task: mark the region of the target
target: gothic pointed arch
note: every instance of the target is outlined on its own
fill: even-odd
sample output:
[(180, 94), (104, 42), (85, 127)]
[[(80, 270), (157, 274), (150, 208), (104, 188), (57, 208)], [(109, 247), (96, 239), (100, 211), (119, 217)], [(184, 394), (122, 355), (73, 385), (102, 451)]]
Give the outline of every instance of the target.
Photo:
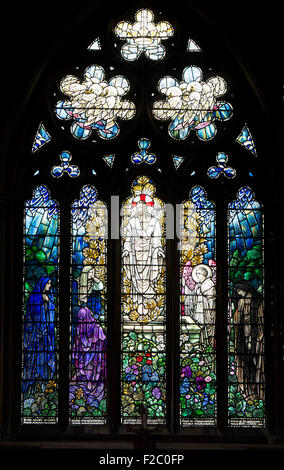
[[(103, 1), (93, 2), (71, 21), (70, 11), (60, 17), (50, 51), (41, 62), (20, 107), (14, 111), (15, 124), (7, 129), (3, 145), (3, 212), (5, 220), (3, 265), (9, 274), (3, 281), (4, 303), (3, 324), (2, 373), (3, 431), (7, 439), (45, 434), (47, 425), (53, 436), (91, 436), (108, 443), (112, 436), (123, 444), (135, 440), (133, 427), (145, 422), (154, 429), (150, 442), (162, 445), (190, 442), (195, 435), (203, 442), (216, 443), (220, 434), (225, 442), (247, 438), (260, 443), (266, 434), (282, 434), (284, 421), (276, 414), (280, 393), (271, 385), (279, 373), (283, 374), (280, 357), (283, 320), (280, 313), (281, 295), (275, 286), (283, 270), (273, 261), (277, 252), (277, 224), (271, 210), (280, 194), (272, 179), (277, 171), (267, 164), (273, 157), (267, 142), (267, 130), (271, 124), (267, 102), (242, 60), (206, 12), (193, 2), (181, 1), (178, 10), (172, 5), (147, 1), (112, 5), (110, 10)], [(50, 276), (51, 288), (39, 284), (44, 276)], [(219, 11), (220, 23), (227, 16)], [(271, 149), (278, 146), (272, 137)], [(277, 339), (273, 346), (270, 341), (272, 335)]]

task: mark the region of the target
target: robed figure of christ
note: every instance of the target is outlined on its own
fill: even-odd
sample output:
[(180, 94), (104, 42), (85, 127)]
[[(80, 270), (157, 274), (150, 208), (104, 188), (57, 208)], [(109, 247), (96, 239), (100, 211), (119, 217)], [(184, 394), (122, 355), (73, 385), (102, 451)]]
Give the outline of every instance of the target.
[(136, 317), (131, 318), (142, 322), (146, 322), (154, 319), (154, 310), (156, 315), (160, 314), (157, 305), (158, 294), (163, 291), (163, 286), (158, 284), (161, 278), (165, 257), (165, 252), (162, 244), (161, 207), (157, 211), (153, 198), (147, 194), (138, 194), (133, 198), (130, 210), (130, 215), (125, 230), (122, 251), (122, 256), (124, 272), (130, 288), (129, 296), (128, 300), (132, 307), (132, 312), (136, 311)]

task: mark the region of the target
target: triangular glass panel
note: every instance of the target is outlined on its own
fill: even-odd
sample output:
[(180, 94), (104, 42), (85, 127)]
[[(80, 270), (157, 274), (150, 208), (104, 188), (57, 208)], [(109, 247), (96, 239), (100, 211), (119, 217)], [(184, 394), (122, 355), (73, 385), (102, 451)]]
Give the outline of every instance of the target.
[(174, 155), (173, 157), (172, 155), (173, 162), (176, 170), (178, 169), (184, 160), (184, 157), (182, 157)]
[(114, 161), (115, 157), (115, 155), (106, 155), (108, 156), (104, 156), (103, 159), (106, 162), (108, 166), (112, 168), (113, 166)]
[(90, 50), (101, 50), (100, 38), (96, 38), (88, 47), (87, 49)]
[(254, 155), (257, 156), (257, 154), (253, 139), (252, 138), (249, 128), (245, 125), (236, 140), (239, 144), (243, 146)]
[(51, 137), (46, 130), (43, 124), (41, 123), (39, 126), (39, 127), (35, 136), (34, 141), (32, 146), (32, 150), (33, 154), (35, 152), (45, 144), (51, 140)]
[(187, 51), (190, 52), (202, 52), (201, 48), (197, 45), (195, 41), (190, 38), (188, 41)]

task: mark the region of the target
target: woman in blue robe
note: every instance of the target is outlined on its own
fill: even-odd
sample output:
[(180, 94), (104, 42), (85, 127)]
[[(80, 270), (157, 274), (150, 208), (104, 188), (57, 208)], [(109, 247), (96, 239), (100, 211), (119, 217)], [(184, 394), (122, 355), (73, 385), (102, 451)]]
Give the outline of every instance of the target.
[(27, 303), (24, 325), (24, 342), (23, 346), (24, 360), (22, 389), (24, 394), (28, 396), (32, 395), (37, 389), (39, 384), (41, 391), (46, 387), (48, 381), (53, 378), (55, 371), (55, 330), (54, 326), (55, 312), (54, 298), (51, 286), (51, 279), (47, 276), (42, 276), (39, 280), (29, 297)]

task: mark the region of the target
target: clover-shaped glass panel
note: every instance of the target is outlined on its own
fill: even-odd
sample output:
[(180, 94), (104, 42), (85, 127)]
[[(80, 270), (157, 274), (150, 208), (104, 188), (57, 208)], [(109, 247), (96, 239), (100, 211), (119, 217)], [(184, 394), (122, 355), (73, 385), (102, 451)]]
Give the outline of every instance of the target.
[(139, 164), (144, 162), (148, 164), (153, 164), (155, 163), (157, 158), (155, 154), (149, 152), (148, 150), (151, 145), (150, 141), (146, 138), (143, 138), (138, 141), (138, 146), (140, 150), (139, 152), (136, 152), (131, 155), (131, 161), (135, 164)]
[(234, 178), (236, 175), (236, 171), (234, 168), (227, 166), (228, 161), (228, 157), (227, 153), (219, 152), (216, 157), (217, 165), (215, 166), (210, 167), (207, 172), (208, 176), (212, 179), (217, 179), (222, 173), (226, 178), (230, 179)]
[(72, 156), (70, 152), (66, 151), (64, 151), (59, 155), (60, 161), (61, 159), (61, 164), (52, 168), (51, 173), (53, 177), (57, 178), (61, 177), (64, 173), (67, 173), (70, 177), (74, 178), (79, 176), (80, 172), (79, 167), (75, 165), (71, 165), (70, 162), (72, 160)]
[(130, 90), (130, 85), (127, 79), (120, 75), (115, 76), (108, 81), (105, 78), (105, 71), (101, 66), (93, 65), (86, 68), (83, 81), (73, 75), (68, 75), (60, 82), (60, 89), (70, 99), (61, 100), (56, 104), (55, 111), (58, 118), (62, 120), (72, 120), (71, 128), (71, 132), (73, 136), (79, 139), (85, 139), (89, 137), (95, 129), (101, 138), (106, 139), (110, 139), (118, 136), (120, 129), (116, 119), (128, 120), (133, 118), (135, 114), (135, 105), (130, 101), (121, 99)]
[(180, 82), (172, 76), (166, 76), (161, 79), (158, 84), (158, 88), (161, 93), (166, 95), (166, 99), (162, 101), (156, 101), (153, 105), (153, 114), (156, 119), (161, 120), (171, 120), (168, 131), (172, 138), (183, 140), (189, 136), (191, 130), (195, 131), (199, 139), (207, 141), (214, 138), (217, 132), (214, 120), (227, 121), (232, 115), (233, 110), (231, 104), (224, 101), (218, 101), (217, 98), (223, 96), (227, 90), (226, 82), (221, 76), (213, 76), (204, 83), (202, 71), (199, 67), (193, 66), (189, 66), (184, 69), (182, 79)]

